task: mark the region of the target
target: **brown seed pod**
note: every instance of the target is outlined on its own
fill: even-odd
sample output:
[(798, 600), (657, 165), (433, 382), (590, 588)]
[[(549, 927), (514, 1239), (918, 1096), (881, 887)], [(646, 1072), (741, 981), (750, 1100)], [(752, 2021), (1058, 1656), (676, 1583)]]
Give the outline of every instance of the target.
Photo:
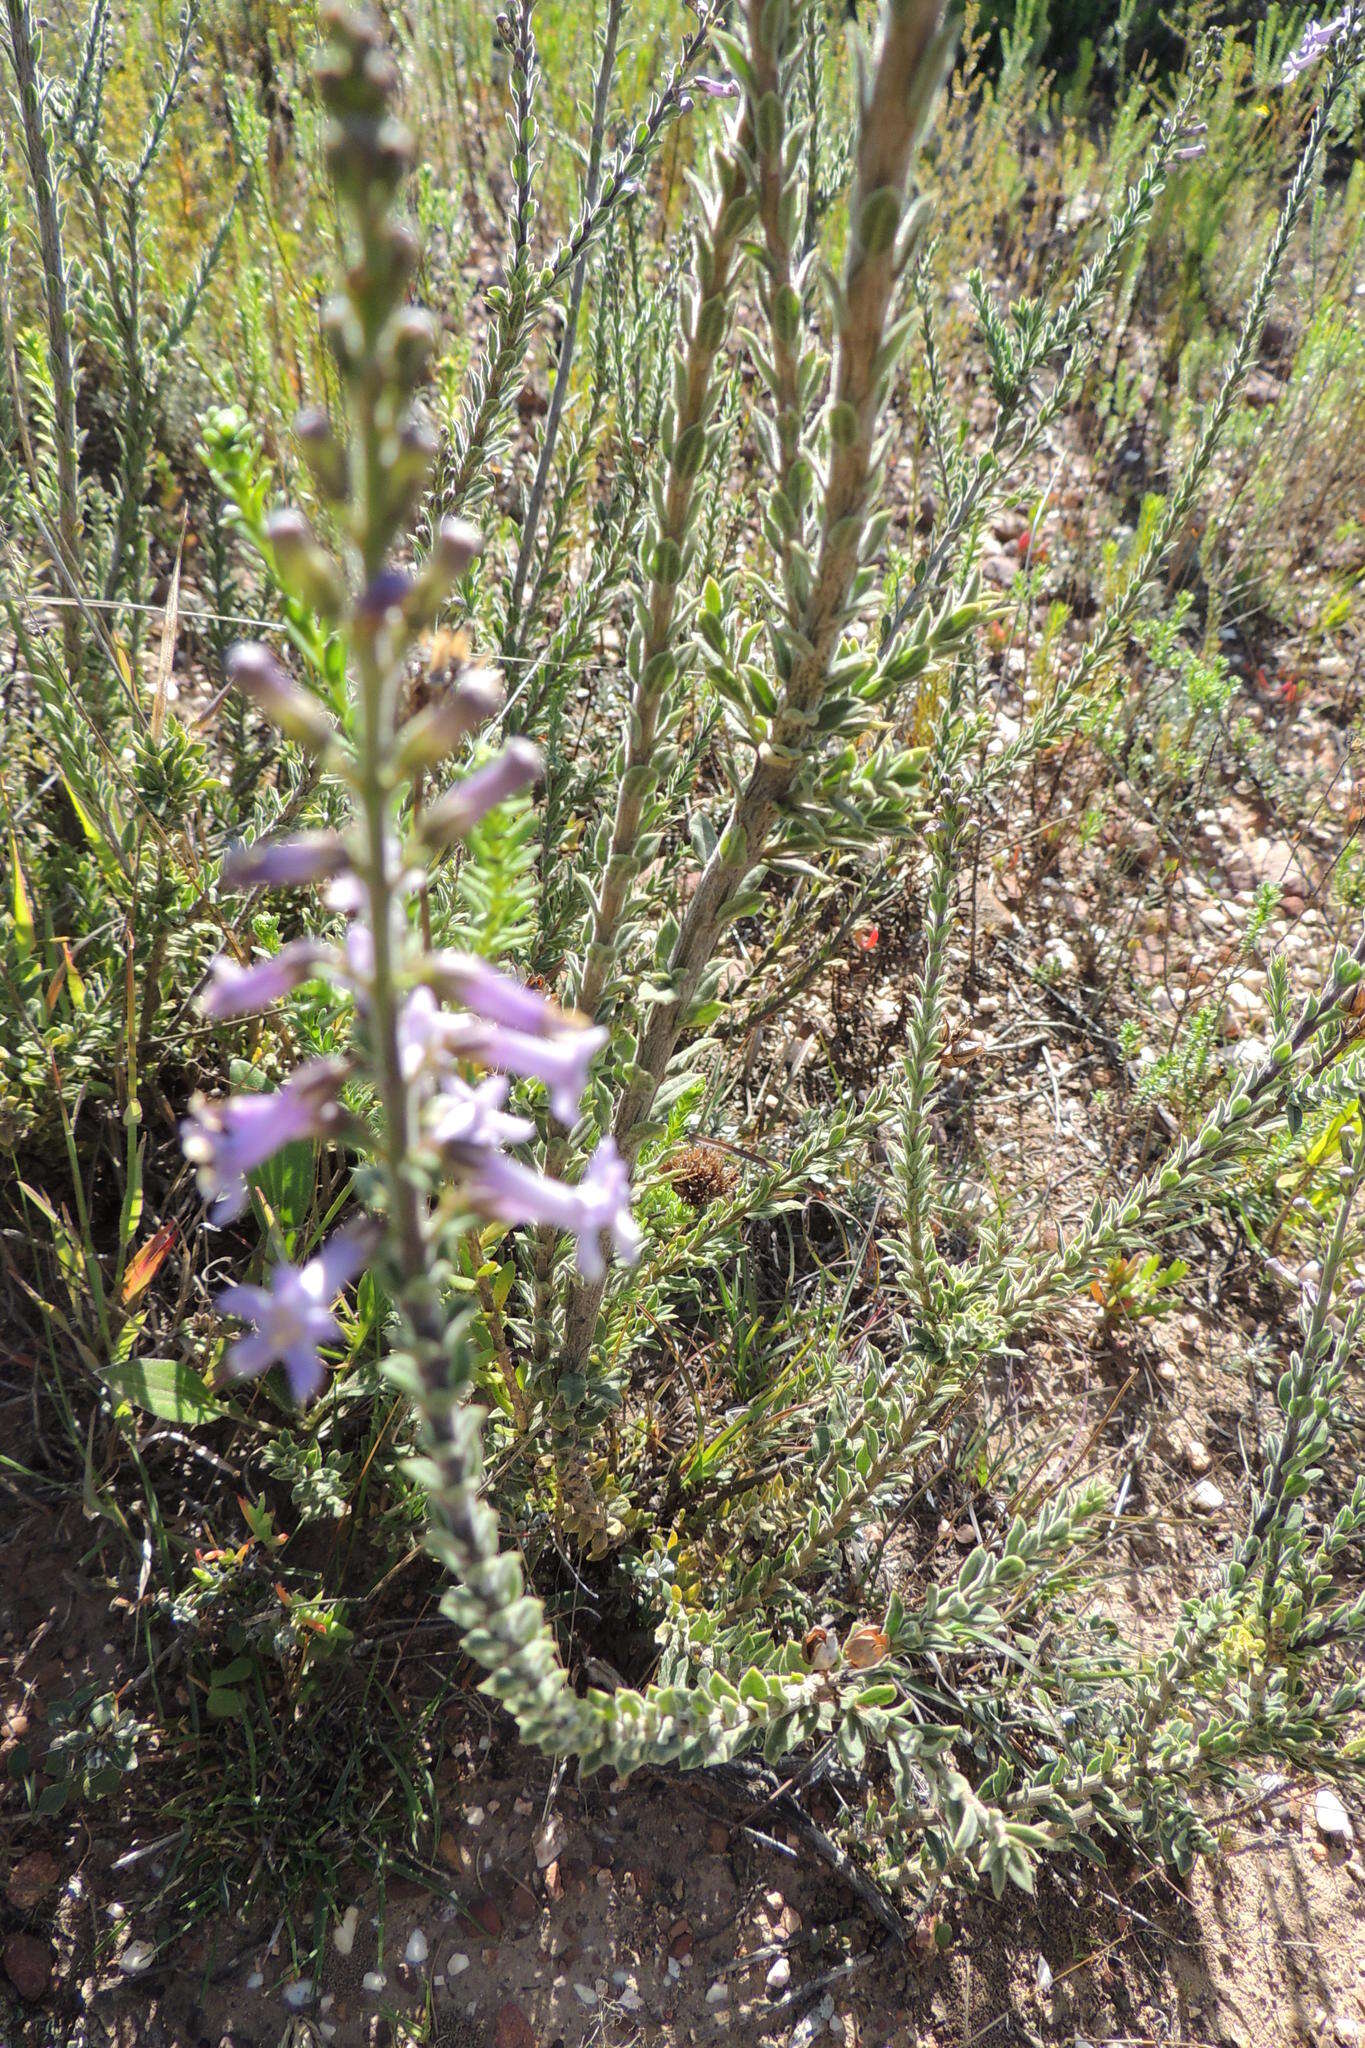
[(849, 1633), (844, 1643), (844, 1658), (854, 1670), (869, 1670), (884, 1661), (890, 1650), (889, 1637), (885, 1631), (870, 1624), (857, 1624)]

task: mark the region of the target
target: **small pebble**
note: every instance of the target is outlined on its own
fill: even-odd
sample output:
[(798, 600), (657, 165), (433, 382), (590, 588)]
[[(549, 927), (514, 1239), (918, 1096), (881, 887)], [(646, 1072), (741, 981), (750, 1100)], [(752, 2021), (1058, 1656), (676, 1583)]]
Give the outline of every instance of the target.
[(387, 1981), (385, 1973), (374, 1970), (365, 1973), (362, 1979), (362, 1987), (365, 1991), (375, 1994), (381, 1993), (385, 1989)]
[(1316, 1824), (1321, 1834), (1330, 1840), (1349, 1842), (1353, 1839), (1353, 1826), (1350, 1818), (1337, 1794), (1330, 1787), (1322, 1786), (1316, 1792), (1314, 1805)]
[(573, 1986), (574, 1992), (580, 2003), (587, 2007), (595, 2007), (598, 2002), (598, 1994), (592, 1986), (586, 1984), (575, 1982)]
[(135, 1941), (128, 1944), (118, 1958), (118, 1967), (125, 1975), (134, 1976), (145, 1972), (155, 1960), (155, 1949), (150, 1943), (143, 1941)]
[(410, 1935), (404, 1953), (404, 1962), (411, 1966), (418, 1967), (426, 1962), (429, 1952), (428, 1942), (422, 1928), (414, 1928)]
[(245, 1988), (249, 1991), (256, 1991), (262, 1988), (264, 1981), (264, 1974), (259, 1970), (252, 1970), (245, 1980)]
[(334, 1930), (333, 1938), (334, 1946), (338, 1954), (347, 1958), (352, 1952), (359, 1919), (359, 1908), (353, 1904), (346, 1911), (343, 1917)]
[(780, 1992), (789, 1985), (791, 1974), (791, 1966), (789, 1958), (784, 1955), (776, 1958), (767, 1972), (765, 1981), (769, 1991)]
[(553, 1812), (533, 1832), (532, 1841), (537, 1867), (543, 1870), (556, 1861), (568, 1845), (568, 1831), (562, 1816), (557, 1812)]
[(287, 1985), (281, 1994), (283, 2003), (291, 2010), (301, 2010), (313, 2002), (314, 1988), (312, 1979), (304, 1978)]
[(718, 1980), (709, 1987), (706, 1993), (706, 2002), (708, 2006), (715, 2007), (728, 2002), (729, 1993), (728, 1986), (724, 1980)]
[(1203, 1479), (1193, 1489), (1190, 1497), (1192, 1505), (1196, 1511), (1202, 1514), (1213, 1514), (1223, 1509), (1226, 1504), (1225, 1496), (1211, 1479)]
[(461, 1974), (470, 1967), (470, 1959), (466, 1953), (455, 1951), (449, 1956), (446, 1967), (446, 1973), (448, 1977), (453, 1978)]

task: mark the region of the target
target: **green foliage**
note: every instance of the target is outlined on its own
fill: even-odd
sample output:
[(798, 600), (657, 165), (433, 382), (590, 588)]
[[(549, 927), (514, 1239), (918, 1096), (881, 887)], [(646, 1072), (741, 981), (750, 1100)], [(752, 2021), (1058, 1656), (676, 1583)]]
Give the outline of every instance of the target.
[[(992, 861), (1014, 839), (1023, 909), (1058, 846), (1100, 850), (1116, 809), (1150, 827), (1153, 874), (1199, 827), (1211, 778), (1262, 764), (1269, 745), (1224, 625), (1305, 623), (1333, 649), (1358, 627), (1361, 176), (1325, 183), (1324, 156), (1353, 119), (1345, 58), (1289, 92), (1273, 83), (1299, 22), (1278, 12), (1207, 62), (1190, 21), (1154, 85), (1145, 10), (1023, 7), (973, 22), (948, 94), (956, 25), (919, 0), (893, 7), (856, 64), (819, 0), (660, 10), (653, 56), (620, 31), (631, 11), (517, 2), (494, 36), (482, 10), (449, 0), (398, 53), (423, 169), (404, 183), (425, 239), (416, 286), (444, 312), (423, 397), (406, 413), (424, 345), (382, 260), (397, 200), (350, 184), (303, 74), (304, 25), (256, 25), (269, 93), (185, 18), (164, 68), (114, 53), (99, 4), (65, 74), (10, 0), (6, 44), (25, 138), (2, 197), (36, 237), (2, 258), (8, 663), (0, 952), (0, 1129), (15, 1169), (6, 1199), (64, 1470), (110, 1544), (162, 1560), (149, 1628), (187, 1674), (193, 1714), (177, 1735), (238, 1773), (219, 1824), (246, 1868), (269, 1827), (284, 1896), (304, 1891), (326, 1861), (259, 1760), (305, 1722), (288, 1768), (327, 1832), (364, 1808), (358, 1782), (321, 1795), (331, 1735), (356, 1714), (370, 1592), (424, 1531), (462, 1647), (527, 1741), (595, 1768), (787, 1758), (826, 1745), (850, 1793), (846, 1842), (884, 1881), (932, 1899), (957, 1884), (1032, 1887), (1039, 1856), (1136, 1841), (1182, 1870), (1213, 1844), (1210, 1800), (1275, 1755), (1325, 1771), (1358, 1769), (1365, 1482), (1340, 1483), (1353, 1296), (1361, 950), (1340, 949), (1315, 995), (1272, 962), (1254, 1052), (1230, 1054), (1220, 989), (1190, 998), (1164, 1044), (1141, 1045), (1144, 990), (1113, 1016), (1056, 966), (1034, 978), (1110, 1056), (1130, 1115), (1075, 1224), (1033, 1231), (990, 1133), (954, 1155), (970, 1089), (957, 995), (979, 984), (978, 908)], [(481, 1227), (395, 1117), (378, 1020), (306, 982), (270, 1018), (204, 1028), (189, 1007), (214, 950), (242, 963), (299, 936), (293, 908), (217, 887), (231, 843), (359, 822), (404, 848), (380, 892), (399, 971), (434, 946), (497, 959), (605, 1028), (579, 1128), (557, 1134), (524, 1088), (537, 1168), (568, 1179), (608, 1133), (634, 1168), (640, 1262), (585, 1281), (551, 1229)], [(1136, 1351), (1187, 1290), (1211, 1220), (1232, 1217), (1268, 1260), (1294, 1243), (1321, 1256), (1244, 1527), (1153, 1652), (1122, 1641), (1096, 1594), (1123, 1538), (1119, 1501), (1084, 1468), (1049, 1488), (995, 1403), (996, 1375), (1056, 1317)], [(224, 1382), (205, 1278), (213, 1248), (173, 1144), (197, 1081), (259, 1091), (303, 1054), (357, 1057), (336, 1133), (287, 1147), (255, 1175), (233, 1262), (309, 1256), (359, 1192), (411, 1245), (361, 1280), (312, 1413)], [(451, 854), (421, 845), (449, 764), (403, 768), (395, 724), (484, 653), (505, 670), (504, 730), (540, 744), (545, 788), (490, 810)], [(486, 546), (389, 673), (366, 642), (365, 595), (394, 542), (418, 575), (446, 512), (479, 516)], [(45, 1769), (18, 1769), (39, 1808), (114, 1795), (136, 1763), (148, 1725), (94, 1695), (73, 1703)], [(277, 641), (337, 736), (312, 753), (221, 693), (221, 659), (245, 624)], [(839, 1067), (828, 1005), (903, 914), (898, 1019), (869, 1080)], [(158, 1504), (166, 1431), (234, 1474), (242, 1527), (189, 1555)], [(612, 1691), (575, 1683), (586, 1641), (553, 1604), (564, 1563), (653, 1644)], [(998, 1511), (962, 1561), (923, 1546), (899, 1578), (885, 1539), (932, 1489)], [(1089, 465), (1066, 510), (1067, 582), (1045, 581), (1057, 449)], [(1264, 883), (1242, 921), (1241, 957), (1261, 957), (1277, 893)], [(210, 163), (221, 206), (177, 210), (176, 181)], [(199, 49), (230, 119), (212, 140), (191, 62)], [(1325, 586), (1303, 568), (1325, 521), (1343, 548)], [(271, 525), (282, 492), (306, 502), (316, 538)], [(353, 906), (329, 897), (308, 924), (342, 942)], [(1365, 889), (1352, 856), (1332, 884), (1353, 910)], [(202, 1868), (177, 1879), (186, 1912), (212, 1892)], [(1015, 562), (990, 538), (1026, 503)]]

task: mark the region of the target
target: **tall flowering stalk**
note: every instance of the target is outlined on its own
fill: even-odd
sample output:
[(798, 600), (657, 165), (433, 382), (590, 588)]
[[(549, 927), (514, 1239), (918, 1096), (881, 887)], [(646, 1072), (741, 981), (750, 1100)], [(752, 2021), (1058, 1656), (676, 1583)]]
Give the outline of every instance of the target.
[(353, 695), (353, 742), (260, 645), (237, 648), (230, 680), (352, 792), (345, 829), (238, 848), (224, 868), (228, 887), (320, 888), (349, 925), (343, 945), (305, 937), (260, 962), (219, 961), (201, 1000), (210, 1017), (233, 1017), (277, 1001), (306, 980), (325, 979), (355, 1016), (350, 1051), (300, 1067), (275, 1094), (192, 1103), (183, 1139), (215, 1221), (243, 1209), (253, 1175), (280, 1144), (311, 1135), (353, 1146), (362, 1213), (303, 1266), (277, 1265), (265, 1287), (230, 1286), (219, 1306), (248, 1326), (229, 1350), (229, 1368), (250, 1375), (281, 1364), (298, 1399), (310, 1398), (325, 1381), (324, 1349), (336, 1341), (335, 1295), (370, 1263), (381, 1265), (399, 1320), (387, 1371), (413, 1400), (425, 1429), (416, 1469), (429, 1501), (429, 1547), (451, 1578), (443, 1607), (527, 1742), (598, 1765), (709, 1764), (760, 1745), (774, 1758), (824, 1734), (861, 1748), (870, 1738), (938, 1780), (942, 1743), (829, 1658), (812, 1670), (794, 1646), (779, 1670), (752, 1666), (732, 1679), (691, 1655), (685, 1626), (666, 1682), (638, 1691), (576, 1693), (540, 1602), (526, 1592), (519, 1558), (500, 1549), (497, 1515), (482, 1495), (482, 1416), (471, 1400), (477, 1360), (451, 1273), (455, 1247), (483, 1219), (570, 1235), (581, 1281), (600, 1285), (610, 1256), (633, 1259), (640, 1237), (630, 1212), (628, 1170), (611, 1136), (604, 1138), (573, 1185), (514, 1157), (535, 1127), (509, 1100), (513, 1080), (545, 1089), (551, 1116), (574, 1125), (590, 1069), (608, 1034), (480, 959), (425, 946), (415, 912), (424, 870), (467, 836), (489, 808), (531, 785), (540, 767), (534, 750), (515, 738), (416, 811), (412, 789), (487, 720), (494, 701), (482, 670), (461, 675), (445, 698), (403, 723), (400, 710), (406, 659), (477, 552), (477, 535), (448, 520), (422, 570), (411, 575), (397, 563), (436, 454), (416, 396), (433, 346), (431, 323), (405, 301), (417, 245), (396, 209), (412, 146), (394, 111), (396, 77), (377, 16), (326, 0), (318, 78), (347, 249), (345, 288), (325, 312), (346, 409), (346, 428), (317, 413), (302, 418), (298, 436), (344, 545), (334, 555), (294, 510), (277, 511), (267, 533), (277, 573), (343, 637)]
[(215, 1019), (266, 1007), (306, 980), (326, 979), (355, 1015), (349, 1054), (307, 1063), (275, 1093), (194, 1102), (182, 1136), (214, 1222), (241, 1211), (254, 1173), (286, 1142), (325, 1135), (352, 1144), (369, 1163), (356, 1180), (374, 1221), (339, 1234), (306, 1266), (277, 1265), (266, 1288), (229, 1287), (220, 1306), (255, 1327), (230, 1349), (230, 1368), (249, 1374), (281, 1362), (300, 1399), (317, 1392), (324, 1374), (319, 1347), (335, 1339), (334, 1296), (371, 1258), (383, 1260), (404, 1321), (405, 1345), (396, 1367), (444, 1439), (450, 1529), (466, 1584), (496, 1555), (496, 1526), (477, 1502), (477, 1423), (453, 1421), (473, 1378), (462, 1322), (447, 1310), (445, 1245), (474, 1222), (531, 1223), (575, 1236), (580, 1272), (599, 1278), (609, 1248), (630, 1258), (637, 1247), (626, 1172), (608, 1139), (572, 1187), (508, 1156), (535, 1133), (532, 1121), (507, 1109), (512, 1077), (545, 1087), (552, 1115), (571, 1125), (603, 1032), (587, 1028), (485, 961), (426, 948), (410, 909), (423, 870), (464, 839), (491, 808), (533, 785), (541, 769), (535, 749), (515, 738), (416, 812), (412, 792), (499, 707), (487, 673), (467, 669), (441, 699), (404, 723), (401, 708), (407, 658), (479, 551), (476, 533), (447, 520), (419, 574), (397, 565), (437, 453), (418, 395), (435, 345), (432, 322), (405, 301), (418, 246), (395, 206), (413, 157), (410, 138), (393, 112), (397, 79), (377, 16), (329, 6), (317, 78), (329, 124), (328, 152), (346, 238), (345, 286), (324, 313), (345, 404), (344, 424), (312, 411), (299, 421), (299, 440), (342, 543), (334, 554), (294, 509), (279, 508), (267, 524), (273, 560), (286, 585), (345, 640), (352, 691), (354, 744), (262, 645), (239, 645), (229, 659), (229, 681), (352, 792), (349, 827), (234, 849), (223, 869), (227, 887), (324, 888), (349, 925), (344, 946), (300, 938), (261, 962), (217, 961), (200, 1004)]

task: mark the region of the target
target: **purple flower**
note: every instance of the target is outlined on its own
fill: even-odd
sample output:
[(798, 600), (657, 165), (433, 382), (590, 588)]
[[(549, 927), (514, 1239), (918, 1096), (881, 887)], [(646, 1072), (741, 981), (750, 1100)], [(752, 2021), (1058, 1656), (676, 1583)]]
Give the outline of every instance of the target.
[(429, 1128), (432, 1140), (441, 1150), (465, 1155), (473, 1150), (491, 1150), (526, 1142), (536, 1132), (533, 1121), (504, 1112), (509, 1083), (503, 1076), (489, 1075), (473, 1086), (452, 1075), (435, 1094)]
[(325, 1373), (318, 1347), (338, 1341), (341, 1332), (329, 1305), (371, 1258), (375, 1240), (373, 1231), (364, 1227), (335, 1235), (319, 1255), (300, 1268), (283, 1262), (272, 1268), (269, 1286), (231, 1285), (218, 1294), (218, 1309), (256, 1324), (256, 1332), (233, 1343), (226, 1357), (235, 1377), (255, 1377), (277, 1361), (284, 1365), (294, 1400), (301, 1404), (312, 1398), (323, 1385)]
[(608, 1234), (618, 1257), (628, 1264), (636, 1261), (642, 1240), (629, 1208), (629, 1171), (610, 1136), (602, 1141), (577, 1187), (540, 1174), (496, 1151), (480, 1157), (465, 1191), (472, 1207), (498, 1221), (551, 1226), (576, 1237), (576, 1267), (581, 1277), (593, 1282), (606, 1272), (601, 1239)]
[(737, 82), (732, 80), (719, 80), (703, 74), (697, 74), (690, 82), (692, 87), (709, 99), (734, 99), (739, 97), (740, 89)]
[(543, 772), (540, 752), (526, 740), (513, 737), (492, 760), (461, 779), (424, 813), (421, 833), (433, 846), (444, 846), (466, 837), (489, 811), (534, 784)]
[(202, 1014), (212, 1020), (258, 1011), (280, 1000), (301, 983), (313, 977), (321, 962), (332, 957), (330, 949), (304, 937), (285, 944), (277, 953), (243, 966), (227, 955), (220, 955), (211, 963), (211, 980), (198, 999)]
[(1351, 28), (1351, 10), (1347, 9), (1327, 22), (1311, 22), (1306, 26), (1299, 45), (1285, 61), (1281, 80), (1287, 84), (1328, 55), (1337, 40)]
[(430, 956), (425, 969), (427, 981), (440, 995), (476, 1013), (483, 1021), (533, 1035), (552, 1036), (578, 1027), (551, 1000), (502, 973), (477, 956), (449, 951)]
[(259, 840), (248, 846), (232, 847), (223, 861), (222, 880), (224, 888), (244, 890), (260, 887), (299, 887), (325, 881), (346, 871), (350, 863), (339, 835), (329, 832), (305, 833), (292, 840)]
[(542, 1082), (549, 1092), (552, 1113), (568, 1129), (577, 1122), (590, 1064), (609, 1036), (603, 1026), (569, 1030), (551, 1039), (472, 1019), (449, 1021), (445, 1040), (450, 1051), (497, 1069)]
[(242, 1094), (213, 1101), (197, 1095), (190, 1103), (191, 1116), (181, 1124), (182, 1149), (196, 1169), (200, 1196), (210, 1204), (210, 1220), (224, 1222), (240, 1213), (247, 1199), (246, 1178), (283, 1146), (295, 1140), (322, 1135), (338, 1118), (338, 1090), (348, 1070), (346, 1061), (320, 1058), (297, 1070), (279, 1091)]
[(442, 1012), (431, 989), (419, 986), (405, 999), (398, 1017), (397, 1034), (400, 1062), (404, 1078), (410, 1085), (433, 1075), (443, 1075), (449, 1070), (451, 1059), (449, 1040), (453, 1021)]

